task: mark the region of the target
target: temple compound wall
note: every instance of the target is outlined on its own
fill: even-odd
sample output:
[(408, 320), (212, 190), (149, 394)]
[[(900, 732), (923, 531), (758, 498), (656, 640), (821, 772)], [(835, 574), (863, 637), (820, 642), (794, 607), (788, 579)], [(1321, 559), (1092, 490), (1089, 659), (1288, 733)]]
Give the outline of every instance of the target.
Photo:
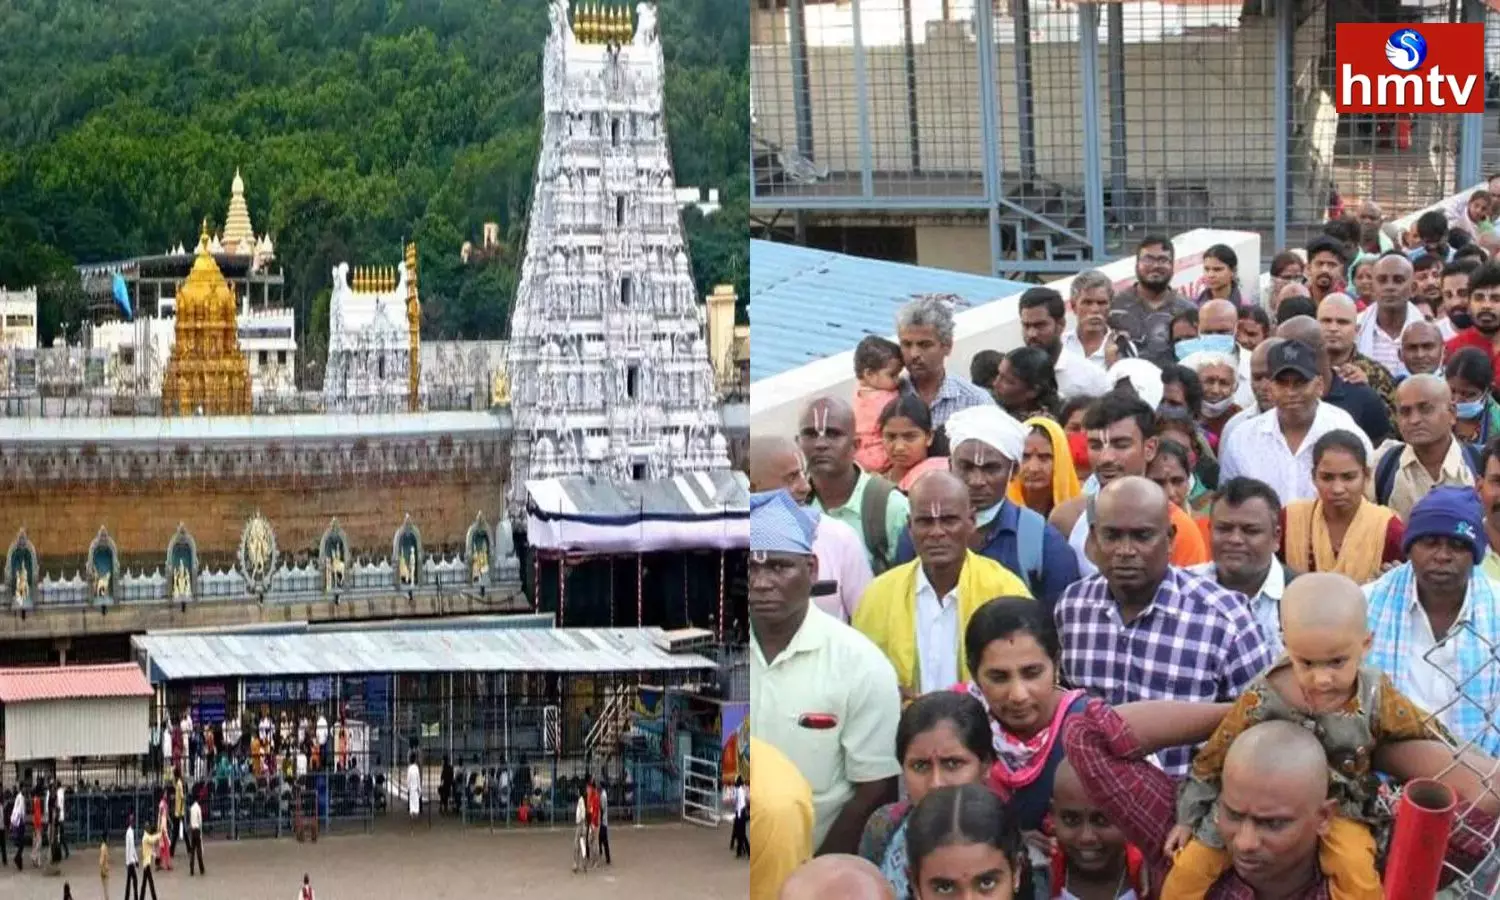
[(114, 541), (124, 568), (161, 566), (180, 525), (191, 535), (204, 564), (231, 563), (239, 550), (246, 522), (259, 514), (274, 528), (276, 546), (287, 560), (317, 559), (319, 543), (335, 518), (346, 535), (352, 557), (389, 558), (394, 537), (408, 515), (428, 553), (459, 550), (478, 514), (492, 522), (500, 515), (509, 460), (509, 418), (487, 413), (440, 413), (415, 415), (347, 417), (335, 416), (267, 416), (177, 420), (165, 428), (162, 419), (0, 421), (0, 542), (8, 543), (24, 528), (46, 571), (69, 570), (82, 562), (101, 526)]

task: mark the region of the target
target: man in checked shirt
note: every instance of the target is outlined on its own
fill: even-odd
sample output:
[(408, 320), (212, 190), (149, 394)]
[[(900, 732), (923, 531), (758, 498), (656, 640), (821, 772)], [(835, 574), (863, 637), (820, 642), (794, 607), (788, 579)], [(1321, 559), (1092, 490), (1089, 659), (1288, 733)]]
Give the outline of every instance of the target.
[[(1230, 702), (1273, 661), (1273, 655), (1243, 595), (1168, 562), (1175, 529), (1169, 516), (1169, 502), (1160, 487), (1142, 477), (1124, 476), (1100, 490), (1090, 522), (1100, 573), (1070, 585), (1056, 604), (1055, 615), (1062, 651), (1062, 675), (1069, 685), (1083, 689), (1113, 705), (1146, 700)], [(1186, 775), (1192, 748), (1181, 745), (1161, 754), (1163, 769), (1174, 778)]]

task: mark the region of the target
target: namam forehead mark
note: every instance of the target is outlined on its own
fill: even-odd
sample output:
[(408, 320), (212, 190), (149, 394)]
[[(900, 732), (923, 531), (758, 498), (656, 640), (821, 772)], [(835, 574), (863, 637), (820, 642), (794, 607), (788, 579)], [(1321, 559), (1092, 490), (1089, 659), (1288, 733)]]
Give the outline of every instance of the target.
[(1139, 436), (1139, 427), (1133, 418), (1125, 418), (1111, 424), (1102, 429), (1089, 430), (1087, 433), (1090, 438), (1097, 438), (1101, 443), (1108, 444), (1115, 438), (1124, 437), (1135, 438)]

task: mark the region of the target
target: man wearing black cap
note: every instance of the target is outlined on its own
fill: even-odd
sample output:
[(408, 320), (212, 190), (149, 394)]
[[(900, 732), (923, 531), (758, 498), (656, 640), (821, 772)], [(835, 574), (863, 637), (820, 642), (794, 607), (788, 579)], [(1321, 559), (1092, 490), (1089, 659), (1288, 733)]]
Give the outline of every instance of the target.
[(1322, 400), (1325, 385), (1318, 351), (1303, 341), (1289, 340), (1274, 347), (1268, 355), (1272, 409), (1249, 420), (1233, 432), (1220, 450), (1220, 482), (1236, 477), (1253, 477), (1271, 486), (1284, 505), (1295, 499), (1314, 499), (1312, 447), (1323, 434), (1340, 429), (1352, 432), (1365, 444), (1367, 457), (1372, 453), (1369, 440), (1348, 413)]
[(1372, 444), (1378, 445), (1393, 433), (1390, 415), (1382, 396), (1367, 384), (1358, 384), (1344, 380), (1333, 370), (1321, 328), (1316, 320), (1308, 316), (1297, 316), (1282, 322), (1277, 329), (1277, 337), (1304, 342), (1315, 351), (1323, 385), (1323, 403), (1342, 409), (1352, 418)]

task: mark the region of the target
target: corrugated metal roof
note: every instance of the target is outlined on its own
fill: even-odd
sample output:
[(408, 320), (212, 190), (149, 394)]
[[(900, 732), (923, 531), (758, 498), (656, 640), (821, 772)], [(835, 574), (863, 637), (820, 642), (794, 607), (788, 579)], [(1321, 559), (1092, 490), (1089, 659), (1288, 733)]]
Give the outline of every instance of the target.
[(133, 663), (6, 669), (0, 670), (0, 702), (5, 704), (47, 700), (152, 696), (153, 691), (139, 666)]
[(697, 654), (669, 654), (655, 644), (664, 635), (661, 629), (566, 629), (482, 630), (451, 628), (425, 631), (315, 632), (300, 634), (150, 634), (132, 638), (132, 646), (148, 655), (153, 681), (213, 678), (353, 674), (473, 672), (652, 672), (714, 669), (715, 663)]
[(752, 239), (750, 293), (753, 341), (750, 379), (754, 382), (851, 349), (866, 335), (894, 335), (896, 313), (915, 295), (934, 293), (956, 294), (974, 307), (1023, 292), (1029, 285), (1002, 279), (870, 259)]
[(150, 416), (97, 418), (25, 417), (0, 418), (0, 443), (67, 443), (106, 442), (253, 441), (392, 436), (498, 433), (505, 426), (501, 419), (488, 411), (469, 412), (434, 412), (391, 414), (305, 414), (241, 416), (167, 417)]

